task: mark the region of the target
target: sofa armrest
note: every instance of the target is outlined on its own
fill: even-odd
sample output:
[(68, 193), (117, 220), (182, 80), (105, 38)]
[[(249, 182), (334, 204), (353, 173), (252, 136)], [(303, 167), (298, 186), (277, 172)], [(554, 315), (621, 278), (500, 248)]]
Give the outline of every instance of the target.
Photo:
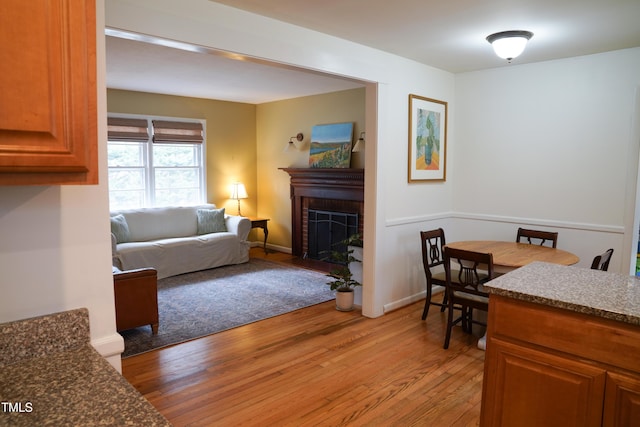
[(122, 264), (117, 250), (117, 241), (116, 237), (112, 232), (111, 234), (111, 240), (112, 262), (112, 266), (117, 268), (120, 269), (122, 268)]
[(236, 234), (241, 241), (246, 241), (251, 230), (251, 222), (249, 218), (240, 216), (232, 215), (226, 215), (225, 220), (228, 233), (229, 232)]

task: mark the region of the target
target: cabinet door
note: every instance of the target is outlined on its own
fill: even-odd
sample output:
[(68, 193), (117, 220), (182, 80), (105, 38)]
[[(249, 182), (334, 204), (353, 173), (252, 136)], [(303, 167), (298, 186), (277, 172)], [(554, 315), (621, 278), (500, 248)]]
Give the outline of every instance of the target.
[(606, 427), (619, 426), (640, 426), (640, 379), (613, 372), (607, 372), (603, 425)]
[(80, 0), (1, 0), (0, 8), (0, 184), (97, 184), (97, 162), (96, 45), (96, 14), (94, 1)]
[(484, 426), (558, 426), (569, 427), (600, 426), (602, 421), (602, 403), (604, 398), (605, 380), (606, 374), (605, 370), (592, 365), (546, 353), (530, 348), (520, 346), (493, 338), (488, 347), (484, 381), (486, 391), (482, 421)]

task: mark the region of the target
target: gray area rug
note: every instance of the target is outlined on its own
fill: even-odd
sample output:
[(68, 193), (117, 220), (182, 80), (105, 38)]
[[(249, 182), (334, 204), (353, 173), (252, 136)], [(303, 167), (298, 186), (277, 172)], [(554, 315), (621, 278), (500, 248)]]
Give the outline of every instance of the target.
[(160, 321), (158, 335), (151, 335), (151, 328), (147, 326), (121, 332), (125, 342), (125, 348), (122, 358), (197, 338), (327, 301), (335, 298), (335, 294), (326, 284), (328, 278), (322, 273), (295, 267), (290, 267), (260, 259), (251, 259), (248, 263), (223, 267), (166, 278), (158, 280), (158, 301)]

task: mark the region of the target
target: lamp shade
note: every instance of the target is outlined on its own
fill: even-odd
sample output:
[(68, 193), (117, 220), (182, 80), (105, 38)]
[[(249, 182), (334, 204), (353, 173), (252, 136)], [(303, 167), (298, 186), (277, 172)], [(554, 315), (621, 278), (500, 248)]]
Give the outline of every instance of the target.
[(528, 41), (533, 35), (533, 33), (526, 31), (506, 31), (493, 34), (486, 38), (489, 43), (491, 43), (496, 55), (509, 61), (519, 56), (524, 50)]
[(359, 139), (356, 142), (352, 150), (352, 152), (361, 152), (364, 148), (364, 142), (365, 142), (364, 138), (365, 132), (361, 132)]
[(243, 183), (237, 182), (236, 182), (232, 184), (231, 190), (231, 194), (230, 198), (235, 200), (244, 199), (248, 198), (248, 193), (247, 195), (246, 189)]

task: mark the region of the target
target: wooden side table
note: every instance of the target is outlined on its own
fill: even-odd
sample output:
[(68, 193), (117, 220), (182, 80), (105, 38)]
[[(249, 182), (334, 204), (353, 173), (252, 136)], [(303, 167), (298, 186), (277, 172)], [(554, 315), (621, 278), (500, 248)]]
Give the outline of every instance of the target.
[(268, 218), (264, 218), (248, 217), (251, 221), (251, 225), (252, 229), (255, 228), (259, 228), (263, 229), (264, 235), (264, 239), (263, 246), (265, 253), (267, 253), (266, 242), (267, 242), (268, 234), (268, 226), (267, 224), (269, 220)]

